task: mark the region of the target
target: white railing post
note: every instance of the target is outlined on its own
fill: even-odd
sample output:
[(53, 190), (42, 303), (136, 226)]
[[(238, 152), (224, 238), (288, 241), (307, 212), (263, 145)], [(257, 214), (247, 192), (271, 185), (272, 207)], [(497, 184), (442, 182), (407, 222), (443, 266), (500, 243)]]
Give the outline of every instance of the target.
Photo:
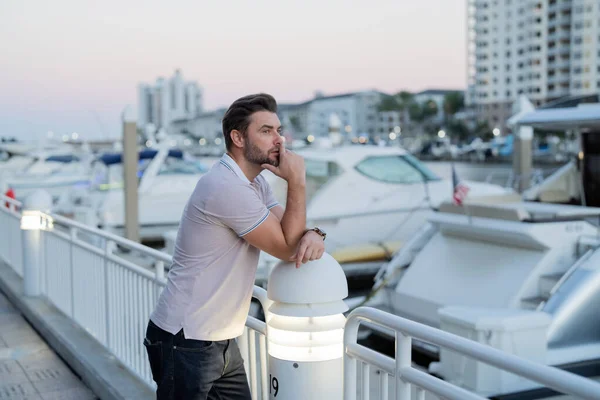
[(69, 235), (70, 239), (69, 248), (70, 282), (70, 306), (71, 316), (75, 321), (75, 290), (74, 267), (74, 244), (77, 238), (77, 227), (69, 227)]
[[(164, 261), (156, 261), (154, 264), (155, 272), (155, 276), (157, 281), (160, 282), (163, 280), (165, 275), (164, 270)], [(158, 301), (162, 288), (158, 283), (156, 286), (154, 303), (155, 305)]]
[(346, 348), (348, 344), (357, 342), (358, 337), (359, 319), (352, 319), (347, 321), (344, 331), (344, 368), (343, 370), (344, 388), (343, 392), (344, 400), (356, 400), (357, 363), (357, 359), (346, 353)]
[(400, 332), (396, 332), (396, 347), (395, 351), (396, 365), (396, 397), (395, 395), (396, 400), (410, 400), (411, 396), (411, 387), (410, 383), (404, 380), (402, 376), (403, 369), (411, 368), (411, 350), (412, 342), (411, 337)]
[[(271, 271), (268, 282), (267, 295), (273, 302), (266, 315), (269, 381), (269, 399), (274, 400), (279, 398), (288, 400), (317, 398), (334, 400), (343, 398), (343, 330), (345, 323), (343, 312), (347, 311), (348, 307), (343, 300), (348, 294), (346, 277), (339, 263), (326, 252), (320, 259), (306, 263), (297, 269), (294, 263), (281, 262)], [(250, 350), (250, 358), (252, 362), (254, 340), (251, 335)], [(254, 383), (256, 377), (251, 374)]]
[(52, 198), (48, 193), (42, 190), (37, 190), (29, 195), (24, 201), (21, 220), (22, 250), (23, 270), (23, 287), (25, 296), (39, 296), (41, 293), (41, 271), (43, 259), (42, 250), (42, 240), (41, 229), (45, 229), (47, 222), (47, 218), (43, 213), (49, 211), (52, 205)]
[(105, 240), (104, 267), (104, 289), (105, 301), (105, 328), (106, 342), (105, 344), (107, 348), (111, 349), (112, 342), (111, 337), (110, 310), (110, 300), (111, 296), (110, 294), (109, 271), (109, 265), (110, 257), (113, 253), (116, 246), (115, 242), (110, 240)]

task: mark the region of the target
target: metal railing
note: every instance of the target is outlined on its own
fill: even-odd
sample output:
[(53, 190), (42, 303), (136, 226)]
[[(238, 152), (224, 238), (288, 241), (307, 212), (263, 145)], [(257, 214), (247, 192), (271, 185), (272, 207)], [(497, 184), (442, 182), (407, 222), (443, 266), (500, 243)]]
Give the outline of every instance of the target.
[[(165, 284), (165, 265), (170, 265), (172, 256), (115, 235), (55, 214), (43, 214), (44, 218), (52, 221), (51, 228), (41, 231), (42, 250), (41, 287), (42, 295), (102, 344), (133, 373), (150, 386), (155, 387), (151, 374), (143, 341), (149, 317)], [(249, 381), (254, 399), (268, 399), (268, 393), (262, 388), (268, 388), (267, 381), (265, 323), (249, 315), (244, 334), (239, 341), (247, 369)], [(21, 211), (21, 203), (0, 195), (4, 208), (0, 206), (0, 256), (22, 277)], [(254, 295), (267, 311), (269, 302), (263, 289), (255, 287)], [(143, 265), (135, 260), (144, 260)], [(4, 206), (5, 201), (9, 203), (9, 207)]]
[[(266, 322), (249, 315), (247, 318), (246, 326), (242, 335), (238, 340), (238, 344), (244, 363), (253, 399), (259, 399), (266, 400), (270, 397), (268, 392), (269, 384), (267, 358), (267, 342), (266, 338), (267, 332)], [(260, 303), (265, 315), (266, 321), (269, 307), (272, 302), (267, 298), (267, 292), (262, 288), (254, 286), (253, 297), (257, 299)]]
[[(425, 391), (450, 400), (486, 399), (480, 396), (414, 368), (411, 364), (412, 338), (446, 348), (485, 363), (539, 383), (564, 394), (576, 396), (583, 399), (600, 399), (600, 384), (588, 379), (551, 367), (532, 362), (465, 338), (372, 308), (362, 307), (351, 312), (348, 317), (344, 333), (345, 354), (344, 359), (344, 400), (353, 400), (357, 399), (357, 363), (361, 362), (362, 381), (358, 398), (366, 400), (370, 399), (370, 384), (369, 379), (372, 366), (380, 374), (378, 398), (385, 399), (389, 398), (389, 381), (391, 377), (395, 382), (393, 399), (411, 399), (412, 384), (415, 388), (417, 400), (425, 399)], [(358, 326), (364, 322), (386, 328), (395, 332), (395, 359), (374, 351), (357, 343)]]
[[(41, 270), (42, 292), (48, 300), (107, 348), (132, 372), (149, 384), (153, 385), (143, 340), (149, 317), (166, 282), (164, 278), (164, 265), (172, 261), (169, 255), (117, 236), (82, 224), (64, 217), (51, 214), (53, 229), (42, 231), (43, 266)], [(141, 266), (118, 255), (117, 248), (126, 254), (134, 251), (150, 260), (153, 269)]]
[[(164, 265), (172, 261), (169, 255), (117, 236), (79, 223), (57, 215), (49, 214), (44, 217), (54, 220), (42, 234), (42, 293), (52, 303), (106, 347), (132, 372), (153, 388), (153, 384), (145, 350), (142, 343), (149, 316), (165, 284)], [(414, 388), (417, 399), (424, 399), (425, 391), (449, 399), (483, 399), (479, 396), (411, 366), (411, 344), (414, 339), (434, 344), (535, 381), (561, 392), (589, 399), (600, 399), (600, 384), (554, 368), (534, 363), (458, 336), (374, 309), (360, 307), (348, 316), (344, 334), (344, 399), (355, 399), (357, 392), (357, 367), (360, 360), (362, 378), (360, 398), (369, 400), (371, 372), (380, 372), (378, 398), (390, 398), (389, 386), (393, 384), (396, 399), (409, 399)], [(253, 398), (267, 400), (269, 388), (267, 354), (266, 323), (252, 316), (248, 316), (244, 333), (238, 340)], [(16, 242), (21, 236), (19, 203), (12, 200), (9, 207), (1, 207), (0, 218), (0, 256), (17, 270), (22, 267), (22, 259), (15, 255), (22, 251), (21, 244)], [(376, 352), (357, 343), (358, 326), (365, 322), (396, 331), (396, 352), (395, 359)], [(253, 295), (261, 304), (267, 322), (270, 302), (264, 289), (255, 286)], [(125, 258), (123, 252), (136, 252), (145, 258), (145, 266)], [(15, 240), (10, 247), (6, 245), (8, 239)], [(4, 205), (6, 197), (0, 196)]]
[(517, 190), (522, 182), (528, 182), (528, 188), (540, 184), (544, 179), (544, 172), (540, 169), (533, 169), (529, 175), (517, 175), (512, 170), (507, 173), (504, 170), (502, 173), (492, 172), (486, 176), (485, 181), (487, 183), (497, 183), (506, 188)]
[(10, 265), (19, 276), (23, 277), (22, 248), (20, 231), (21, 209), (22, 203), (6, 196), (0, 194), (0, 258)]

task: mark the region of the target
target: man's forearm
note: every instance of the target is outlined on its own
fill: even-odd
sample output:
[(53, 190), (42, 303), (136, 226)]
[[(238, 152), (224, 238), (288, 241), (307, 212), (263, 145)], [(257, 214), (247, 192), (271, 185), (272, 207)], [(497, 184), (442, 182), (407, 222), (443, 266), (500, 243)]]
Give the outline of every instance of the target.
[(287, 246), (294, 251), (299, 241), (302, 237), (306, 228), (306, 206), (305, 183), (288, 183), (287, 198), (285, 211), (281, 220), (281, 225)]

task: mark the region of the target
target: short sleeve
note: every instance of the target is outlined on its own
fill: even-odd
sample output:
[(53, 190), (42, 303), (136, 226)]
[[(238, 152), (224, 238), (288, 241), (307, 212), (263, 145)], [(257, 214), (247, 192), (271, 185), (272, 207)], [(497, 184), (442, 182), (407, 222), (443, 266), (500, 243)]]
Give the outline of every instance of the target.
[(263, 177), (261, 184), (263, 195), (264, 204), (269, 210), (278, 205), (279, 205), (279, 203), (275, 197), (271, 188), (271, 187), (267, 181)]
[(261, 199), (257, 191), (249, 185), (243, 184), (238, 185), (232, 185), (225, 188), (218, 193), (211, 196), (211, 200), (207, 204), (205, 212), (209, 214), (224, 225), (232, 229), (237, 235), (241, 237), (251, 232), (267, 219), (269, 211)]

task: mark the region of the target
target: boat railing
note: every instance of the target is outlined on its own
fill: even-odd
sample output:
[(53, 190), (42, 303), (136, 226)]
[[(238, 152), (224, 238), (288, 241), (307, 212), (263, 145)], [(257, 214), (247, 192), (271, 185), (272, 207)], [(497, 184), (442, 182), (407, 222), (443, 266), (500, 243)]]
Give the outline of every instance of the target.
[[(371, 399), (370, 377), (374, 371), (379, 376), (377, 399), (411, 399), (414, 385), (416, 399), (424, 400), (426, 392), (450, 400), (480, 400), (485, 398), (413, 367), (411, 361), (412, 343), (413, 339), (439, 346), (533, 381), (562, 393), (584, 399), (600, 399), (600, 384), (590, 380), (556, 368), (532, 362), (456, 335), (369, 307), (359, 307), (348, 315), (344, 333), (344, 400)], [(395, 334), (395, 357), (393, 358), (358, 344), (358, 328), (361, 323), (378, 326)], [(390, 381), (394, 383), (391, 395), (389, 385)], [(361, 385), (357, 386), (359, 370)]]
[(507, 171), (501, 171), (501, 173), (494, 171), (487, 175), (484, 181), (491, 184), (496, 183), (507, 188), (515, 190), (519, 188), (520, 184), (524, 181), (528, 181), (528, 187), (533, 187), (543, 182), (544, 178), (544, 173), (542, 169), (537, 168), (532, 170), (530, 174), (522, 175), (515, 174), (513, 170)]
[[(569, 268), (560, 278), (551, 289), (549, 292), (550, 297), (554, 295), (562, 286), (575, 272), (581, 266), (585, 264), (594, 252), (595, 250), (589, 249), (573, 264)], [(536, 309), (536, 311), (542, 311), (547, 303), (547, 300), (545, 300), (540, 303)]]

